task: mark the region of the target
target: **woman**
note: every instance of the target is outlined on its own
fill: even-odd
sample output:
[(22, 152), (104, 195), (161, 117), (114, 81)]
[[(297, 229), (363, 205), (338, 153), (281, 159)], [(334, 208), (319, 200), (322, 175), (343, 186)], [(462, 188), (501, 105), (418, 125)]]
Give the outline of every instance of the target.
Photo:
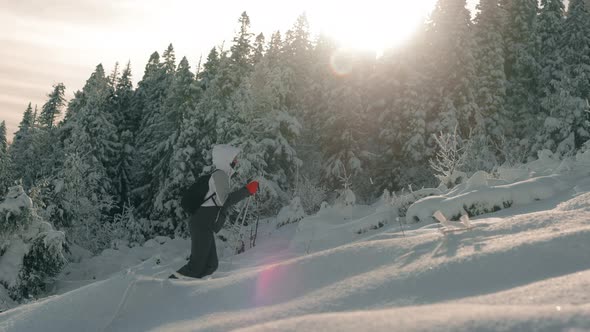
[(189, 222), (189, 229), (191, 237), (191, 255), (188, 263), (169, 277), (176, 279), (182, 277), (202, 278), (213, 273), (218, 267), (218, 262), (214, 234), (220, 231), (225, 222), (227, 209), (245, 198), (256, 193), (258, 189), (258, 181), (252, 181), (242, 188), (230, 193), (230, 179), (237, 164), (237, 155), (241, 152), (238, 148), (228, 145), (215, 145), (212, 152), (212, 160), (216, 170), (212, 173), (208, 182), (208, 193), (204, 196), (207, 198), (191, 216)]

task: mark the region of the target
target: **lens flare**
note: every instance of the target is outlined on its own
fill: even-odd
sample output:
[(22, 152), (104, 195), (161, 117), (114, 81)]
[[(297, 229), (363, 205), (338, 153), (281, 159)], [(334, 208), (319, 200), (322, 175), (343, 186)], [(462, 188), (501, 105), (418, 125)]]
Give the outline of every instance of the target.
[(260, 274), (257, 281), (255, 299), (255, 305), (265, 305), (273, 302), (274, 297), (276, 296), (275, 291), (276, 289), (280, 288), (284, 281), (285, 271), (286, 273), (284, 266), (283, 268), (277, 265), (270, 265), (263, 270)]
[(344, 76), (348, 75), (352, 72), (353, 68), (353, 54), (348, 50), (341, 48), (339, 48), (331, 55), (330, 60), (330, 66), (333, 73), (339, 76)]

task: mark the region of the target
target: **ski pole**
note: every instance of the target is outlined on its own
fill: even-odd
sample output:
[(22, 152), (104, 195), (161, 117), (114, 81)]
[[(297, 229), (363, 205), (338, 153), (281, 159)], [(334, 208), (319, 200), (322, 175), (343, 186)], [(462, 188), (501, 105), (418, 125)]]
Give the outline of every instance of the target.
[(257, 217), (255, 227), (254, 237), (252, 243), (252, 247), (255, 247), (256, 243), (257, 234), (259, 221), (260, 215), (258, 201), (255, 196), (256, 211)]
[(396, 217), (400, 225), (400, 227), (402, 231), (403, 236), (405, 237), (405, 234), (404, 229), (402, 225), (401, 219), (398, 217)]
[[(242, 237), (243, 229), (250, 204), (251, 198), (251, 196), (249, 196), (247, 201), (244, 214), (240, 226), (238, 241), (238, 242), (241, 241)], [(237, 246), (236, 247), (236, 252), (237, 254), (239, 250)], [(238, 244), (239, 246), (239, 243)]]

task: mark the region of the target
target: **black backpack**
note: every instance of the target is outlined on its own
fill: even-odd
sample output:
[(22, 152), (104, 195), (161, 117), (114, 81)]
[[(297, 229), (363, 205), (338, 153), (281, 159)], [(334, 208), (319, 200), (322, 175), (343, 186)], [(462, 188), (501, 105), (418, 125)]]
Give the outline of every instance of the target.
[(209, 190), (209, 179), (213, 173), (203, 175), (199, 176), (197, 180), (189, 187), (183, 192), (181, 200), (181, 206), (186, 213), (190, 215), (197, 211), (200, 206), (208, 200), (215, 196), (215, 193), (209, 196), (210, 197), (205, 197)]

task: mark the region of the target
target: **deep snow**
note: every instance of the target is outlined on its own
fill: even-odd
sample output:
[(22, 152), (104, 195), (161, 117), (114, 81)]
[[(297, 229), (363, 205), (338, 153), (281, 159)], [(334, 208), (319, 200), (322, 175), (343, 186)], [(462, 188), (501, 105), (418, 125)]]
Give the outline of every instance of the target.
[[(225, 331), (235, 329), (247, 331), (393, 331), (463, 330), (568, 331), (590, 330), (590, 198), (587, 168), (564, 171), (559, 178), (559, 188), (543, 198), (471, 219), (474, 229), (445, 235), (440, 232), (440, 225), (427, 222), (405, 224), (402, 234), (395, 209), (385, 205), (358, 206), (350, 210), (343, 207), (325, 207), (316, 215), (277, 229), (272, 220), (263, 222), (256, 247), (238, 256), (222, 258), (220, 269), (210, 280), (171, 280), (161, 278), (184, 263), (189, 245), (186, 240), (157, 239), (144, 248), (109, 250), (102, 255), (70, 264), (55, 287), (53, 296), (0, 314), (0, 331)], [(522, 188), (538, 177), (550, 175), (537, 172), (512, 184), (512, 188)], [(482, 183), (469, 189), (484, 192), (511, 184)]]

